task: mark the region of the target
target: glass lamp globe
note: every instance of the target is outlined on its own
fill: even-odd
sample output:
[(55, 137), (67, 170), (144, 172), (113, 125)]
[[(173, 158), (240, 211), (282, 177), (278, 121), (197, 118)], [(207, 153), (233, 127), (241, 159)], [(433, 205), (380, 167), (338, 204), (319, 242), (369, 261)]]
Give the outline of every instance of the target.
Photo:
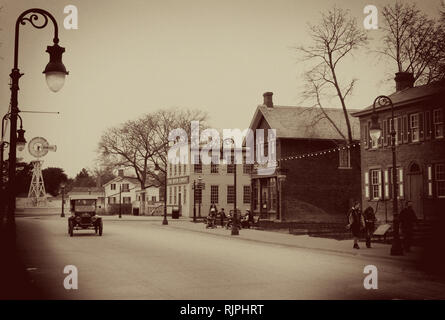
[(21, 152), (22, 151), (23, 151), (25, 147), (25, 143), (23, 142), (17, 142), (17, 150)]
[(66, 74), (62, 72), (47, 72), (45, 75), (47, 85), (52, 92), (58, 92), (64, 85)]
[(49, 52), (50, 60), (43, 72), (46, 77), (46, 81), (48, 86), (51, 91), (56, 92), (60, 90), (64, 86), (65, 78), (68, 73), (62, 61), (62, 55), (66, 49), (60, 46), (56, 43), (52, 46), (48, 46), (46, 52)]

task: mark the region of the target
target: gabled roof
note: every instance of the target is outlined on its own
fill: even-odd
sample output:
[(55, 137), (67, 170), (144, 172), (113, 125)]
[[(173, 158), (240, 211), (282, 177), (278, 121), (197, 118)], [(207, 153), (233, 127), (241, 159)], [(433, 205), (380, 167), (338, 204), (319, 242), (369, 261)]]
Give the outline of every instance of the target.
[(109, 181), (103, 185), (104, 187), (112, 183), (113, 183), (125, 180), (135, 185), (136, 185), (140, 184), (139, 180), (135, 177), (125, 176), (123, 177), (119, 176)]
[[(441, 95), (445, 95), (445, 81), (436, 82), (420, 86), (409, 88), (404, 89), (393, 93), (387, 96), (392, 100), (394, 107), (401, 107), (413, 103), (429, 99), (433, 97)], [(362, 110), (352, 113), (353, 117), (358, 117), (372, 113), (373, 105), (370, 105)], [(376, 106), (376, 110), (380, 111), (385, 110), (390, 108), (389, 106), (379, 107)]]
[[(123, 177), (119, 176), (109, 181), (105, 184), (102, 186), (104, 187), (112, 183), (123, 181), (129, 182), (136, 186), (140, 189), (140, 181), (135, 177), (129, 176), (125, 176)], [(145, 183), (146, 184), (146, 188), (153, 186), (155, 187), (159, 187), (160, 183), (157, 181), (151, 178), (146, 177), (148, 178), (147, 179)]]
[[(250, 129), (256, 129), (260, 123), (261, 119), (265, 119), (271, 129), (276, 129), (277, 138), (319, 139), (338, 140), (343, 140), (343, 138), (323, 113), (321, 108), (309, 107), (278, 106), (268, 107), (264, 105), (259, 105), (256, 110), (255, 114), (250, 125)], [(343, 110), (336, 108), (324, 108), (324, 110), (329, 117), (336, 125), (347, 139), (347, 128)], [(349, 116), (353, 139), (359, 139), (360, 131), (358, 119)]]
[(68, 195), (79, 194), (103, 194), (104, 192), (104, 188), (102, 187), (73, 187), (68, 193)]

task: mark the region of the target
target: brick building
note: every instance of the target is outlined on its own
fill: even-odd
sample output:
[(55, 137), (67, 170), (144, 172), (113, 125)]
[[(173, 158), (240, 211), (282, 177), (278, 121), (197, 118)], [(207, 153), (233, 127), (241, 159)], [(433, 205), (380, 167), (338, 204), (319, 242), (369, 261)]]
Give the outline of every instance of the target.
[[(334, 127), (319, 108), (311, 108), (280, 106), (273, 105), (271, 92), (264, 94), (264, 104), (258, 106), (251, 122), (250, 127), (256, 136), (256, 129), (264, 129), (266, 137), (269, 129), (276, 129), (276, 151), (276, 159), (288, 159), (278, 161), (278, 167), (273, 173), (265, 175), (256, 169), (252, 175), (252, 208), (254, 213), (260, 215), (264, 219), (275, 220), (324, 222), (345, 221), (345, 215), (352, 199), (360, 199), (360, 151), (358, 147), (346, 147), (345, 140)], [(346, 123), (342, 109), (325, 109), (326, 113), (344, 135), (346, 135)], [(359, 139), (359, 124), (356, 118), (350, 117), (353, 137)], [(263, 148), (266, 154), (270, 142), (266, 142)], [(282, 182), (283, 175), (287, 176)]]
[[(419, 219), (433, 218), (444, 213), (445, 203), (445, 151), (444, 128), (445, 86), (444, 82), (414, 87), (414, 80), (411, 73), (397, 73), (395, 78), (397, 91), (389, 96), (393, 102), (395, 119), (397, 172), (399, 206), (400, 210), (402, 200), (411, 200), (415, 211)], [(380, 141), (372, 141), (369, 134), (369, 128), (371, 120), (372, 106), (352, 114), (360, 119), (361, 135), (362, 201), (363, 207), (371, 206), (377, 210), (378, 218), (382, 221), (392, 221), (392, 164), (391, 141), (390, 133), (393, 126), (390, 107), (376, 107), (376, 111), (382, 131)]]

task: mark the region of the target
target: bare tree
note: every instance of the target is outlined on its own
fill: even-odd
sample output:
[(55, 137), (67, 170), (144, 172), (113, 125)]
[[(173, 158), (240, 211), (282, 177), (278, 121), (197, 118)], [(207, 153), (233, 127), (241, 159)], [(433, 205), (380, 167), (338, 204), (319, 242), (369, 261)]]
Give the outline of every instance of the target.
[[(169, 133), (174, 129), (179, 128), (184, 129), (190, 140), (191, 134), (191, 121), (199, 121), (200, 130), (201, 130), (207, 127), (207, 122), (208, 116), (205, 112), (198, 110), (184, 110), (180, 111), (171, 109), (169, 110), (161, 110), (155, 113), (154, 116), (156, 124), (154, 128), (154, 133), (157, 140), (167, 142)], [(151, 157), (152, 163), (158, 164), (162, 173), (166, 174), (168, 145), (169, 144), (163, 142), (155, 155)]]
[(411, 72), (416, 82), (420, 84), (426, 84), (443, 78), (443, 66), (445, 62), (444, 38), (444, 29), (438, 21), (430, 18), (419, 10), (415, 4), (411, 4), (404, 2), (398, 1), (391, 5), (387, 5), (383, 8), (382, 12), (384, 24), (383, 28), (384, 32), (383, 41), (384, 45), (382, 49), (377, 52), (390, 58), (396, 63), (398, 72)]
[[(135, 120), (128, 121), (118, 126), (110, 128), (104, 132), (99, 143), (99, 159), (104, 163), (115, 168), (125, 166), (133, 169), (140, 184), (141, 190), (155, 184), (159, 184), (163, 185), (167, 166), (168, 138), (170, 131), (177, 128), (182, 128), (190, 135), (190, 122), (195, 120), (200, 121), (201, 126), (205, 126), (207, 118), (207, 114), (197, 110), (185, 110), (171, 109), (169, 110), (161, 110), (150, 114), (146, 114)], [(155, 166), (158, 165), (160, 172), (155, 174)]]
[[(334, 6), (332, 9), (322, 14), (321, 20), (318, 24), (314, 25), (309, 24), (309, 33), (313, 43), (308, 47), (300, 46), (296, 50), (303, 55), (303, 61), (310, 61), (315, 63), (315, 66), (305, 73), (306, 88), (303, 94), (304, 98), (314, 100), (313, 106), (318, 106), (323, 114), (330, 122), (343, 138), (349, 143), (353, 142), (351, 125), (347, 108), (346, 99), (352, 92), (356, 79), (349, 80), (346, 85), (342, 85), (339, 75), (339, 67), (342, 61), (347, 57), (351, 55), (353, 51), (363, 46), (367, 43), (367, 34), (359, 28), (355, 19), (349, 16), (348, 10), (344, 10)], [(324, 99), (334, 97), (338, 98), (343, 110), (347, 131), (347, 136), (340, 130), (338, 125), (329, 116), (324, 109), (323, 103)]]

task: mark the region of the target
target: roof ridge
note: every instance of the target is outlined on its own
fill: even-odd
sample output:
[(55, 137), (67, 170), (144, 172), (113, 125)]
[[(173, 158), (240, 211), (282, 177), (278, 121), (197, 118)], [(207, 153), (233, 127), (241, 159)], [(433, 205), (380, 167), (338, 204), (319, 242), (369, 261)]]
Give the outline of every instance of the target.
[[(287, 106), (275, 105), (271, 108), (266, 107), (268, 106), (263, 105), (259, 105), (259, 107), (267, 108), (271, 110), (273, 110), (274, 108), (278, 108), (301, 109), (314, 109), (321, 110), (321, 108), (313, 107), (295, 106)], [(330, 110), (336, 111), (340, 110), (343, 111), (343, 108), (341, 107), (336, 108), (334, 107), (323, 107), (323, 110), (328, 111), (332, 111)], [(358, 111), (362, 109), (351, 108), (347, 108), (348, 112), (351, 111)]]

